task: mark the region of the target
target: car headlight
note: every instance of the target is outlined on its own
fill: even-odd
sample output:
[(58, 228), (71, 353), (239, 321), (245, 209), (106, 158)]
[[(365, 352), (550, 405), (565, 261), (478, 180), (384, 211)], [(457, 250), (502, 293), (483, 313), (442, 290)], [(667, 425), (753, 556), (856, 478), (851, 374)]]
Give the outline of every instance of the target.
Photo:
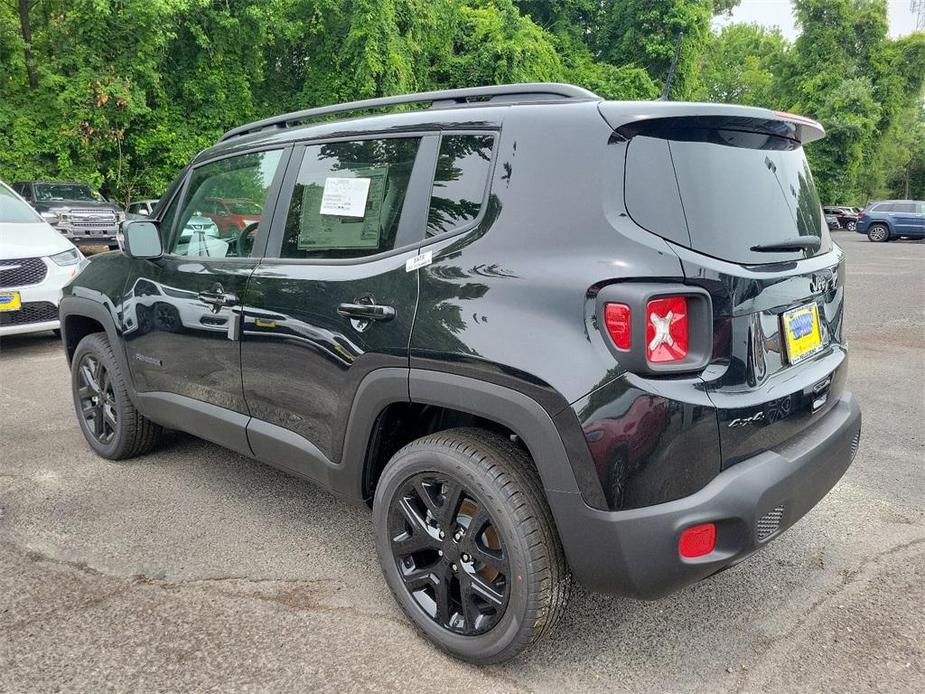
[(40, 216), (48, 223), (54, 225), (59, 221), (59, 217), (58, 213), (51, 211), (44, 211), (40, 212)]
[(120, 222), (125, 220), (126, 216), (125, 212), (120, 210), (116, 212), (117, 220)]
[(83, 258), (82, 254), (76, 249), (69, 249), (60, 253), (50, 256), (50, 259), (60, 266), (67, 266), (79, 263)]

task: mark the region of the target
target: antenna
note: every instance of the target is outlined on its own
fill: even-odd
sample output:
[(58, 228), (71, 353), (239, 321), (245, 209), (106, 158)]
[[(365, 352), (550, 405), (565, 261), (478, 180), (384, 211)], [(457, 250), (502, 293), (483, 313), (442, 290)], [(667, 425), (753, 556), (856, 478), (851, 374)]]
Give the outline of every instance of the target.
[(677, 64), (680, 55), (683, 32), (679, 31), (676, 41), (674, 54), (661, 95), (658, 100), (661, 101), (668, 101), (672, 84), (674, 77)]

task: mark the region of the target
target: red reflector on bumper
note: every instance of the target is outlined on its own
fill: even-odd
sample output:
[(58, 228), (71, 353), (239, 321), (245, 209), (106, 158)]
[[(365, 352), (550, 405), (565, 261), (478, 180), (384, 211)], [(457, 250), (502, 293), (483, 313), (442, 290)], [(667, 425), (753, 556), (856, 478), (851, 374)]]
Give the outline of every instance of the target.
[(678, 548), (680, 556), (687, 558), (694, 558), (706, 555), (710, 553), (715, 549), (716, 543), (716, 527), (714, 523), (706, 523), (686, 528), (681, 534), (679, 539)]

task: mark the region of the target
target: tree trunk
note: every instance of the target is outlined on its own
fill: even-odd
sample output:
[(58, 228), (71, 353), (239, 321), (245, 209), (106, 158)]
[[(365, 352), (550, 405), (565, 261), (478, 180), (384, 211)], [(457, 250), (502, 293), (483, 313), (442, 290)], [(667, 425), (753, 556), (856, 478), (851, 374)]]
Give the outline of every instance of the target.
[(29, 86), (34, 90), (37, 86), (37, 80), (32, 49), (32, 38), (30, 16), (30, 0), (19, 0), (18, 4), (22, 38), (24, 42), (24, 56)]

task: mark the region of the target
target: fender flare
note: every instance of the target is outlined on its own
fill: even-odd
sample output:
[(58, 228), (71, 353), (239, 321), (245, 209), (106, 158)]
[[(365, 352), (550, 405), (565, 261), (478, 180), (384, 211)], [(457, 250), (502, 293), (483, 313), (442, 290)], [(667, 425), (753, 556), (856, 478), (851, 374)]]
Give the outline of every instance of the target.
[(124, 348), (116, 326), (116, 320), (113, 314), (113, 310), (103, 303), (88, 298), (71, 295), (64, 295), (59, 304), (59, 316), (62, 335), (62, 341), (66, 351), (68, 342), (67, 325), (69, 317), (76, 316), (92, 319), (102, 326), (107, 336), (120, 369), (125, 376), (128, 386), (128, 391), (133, 404), (137, 407), (134, 384), (132, 380), (132, 373), (129, 368)]
[(564, 415), (575, 415), (568, 410), (553, 417), (535, 400), (516, 390), (485, 381), (450, 373), (420, 369), (383, 368), (372, 372), (365, 377), (357, 391), (346, 429), (344, 446), (340, 464), (352, 479), (346, 486), (350, 489), (350, 496), (361, 497), (367, 450), (379, 414), (391, 403), (406, 402), (450, 408), (498, 422), (518, 435), (526, 446), (536, 466), (542, 484), (547, 493), (553, 491), (580, 495), (593, 505), (605, 508), (603, 491), (576, 419), (572, 436), (562, 436)]

